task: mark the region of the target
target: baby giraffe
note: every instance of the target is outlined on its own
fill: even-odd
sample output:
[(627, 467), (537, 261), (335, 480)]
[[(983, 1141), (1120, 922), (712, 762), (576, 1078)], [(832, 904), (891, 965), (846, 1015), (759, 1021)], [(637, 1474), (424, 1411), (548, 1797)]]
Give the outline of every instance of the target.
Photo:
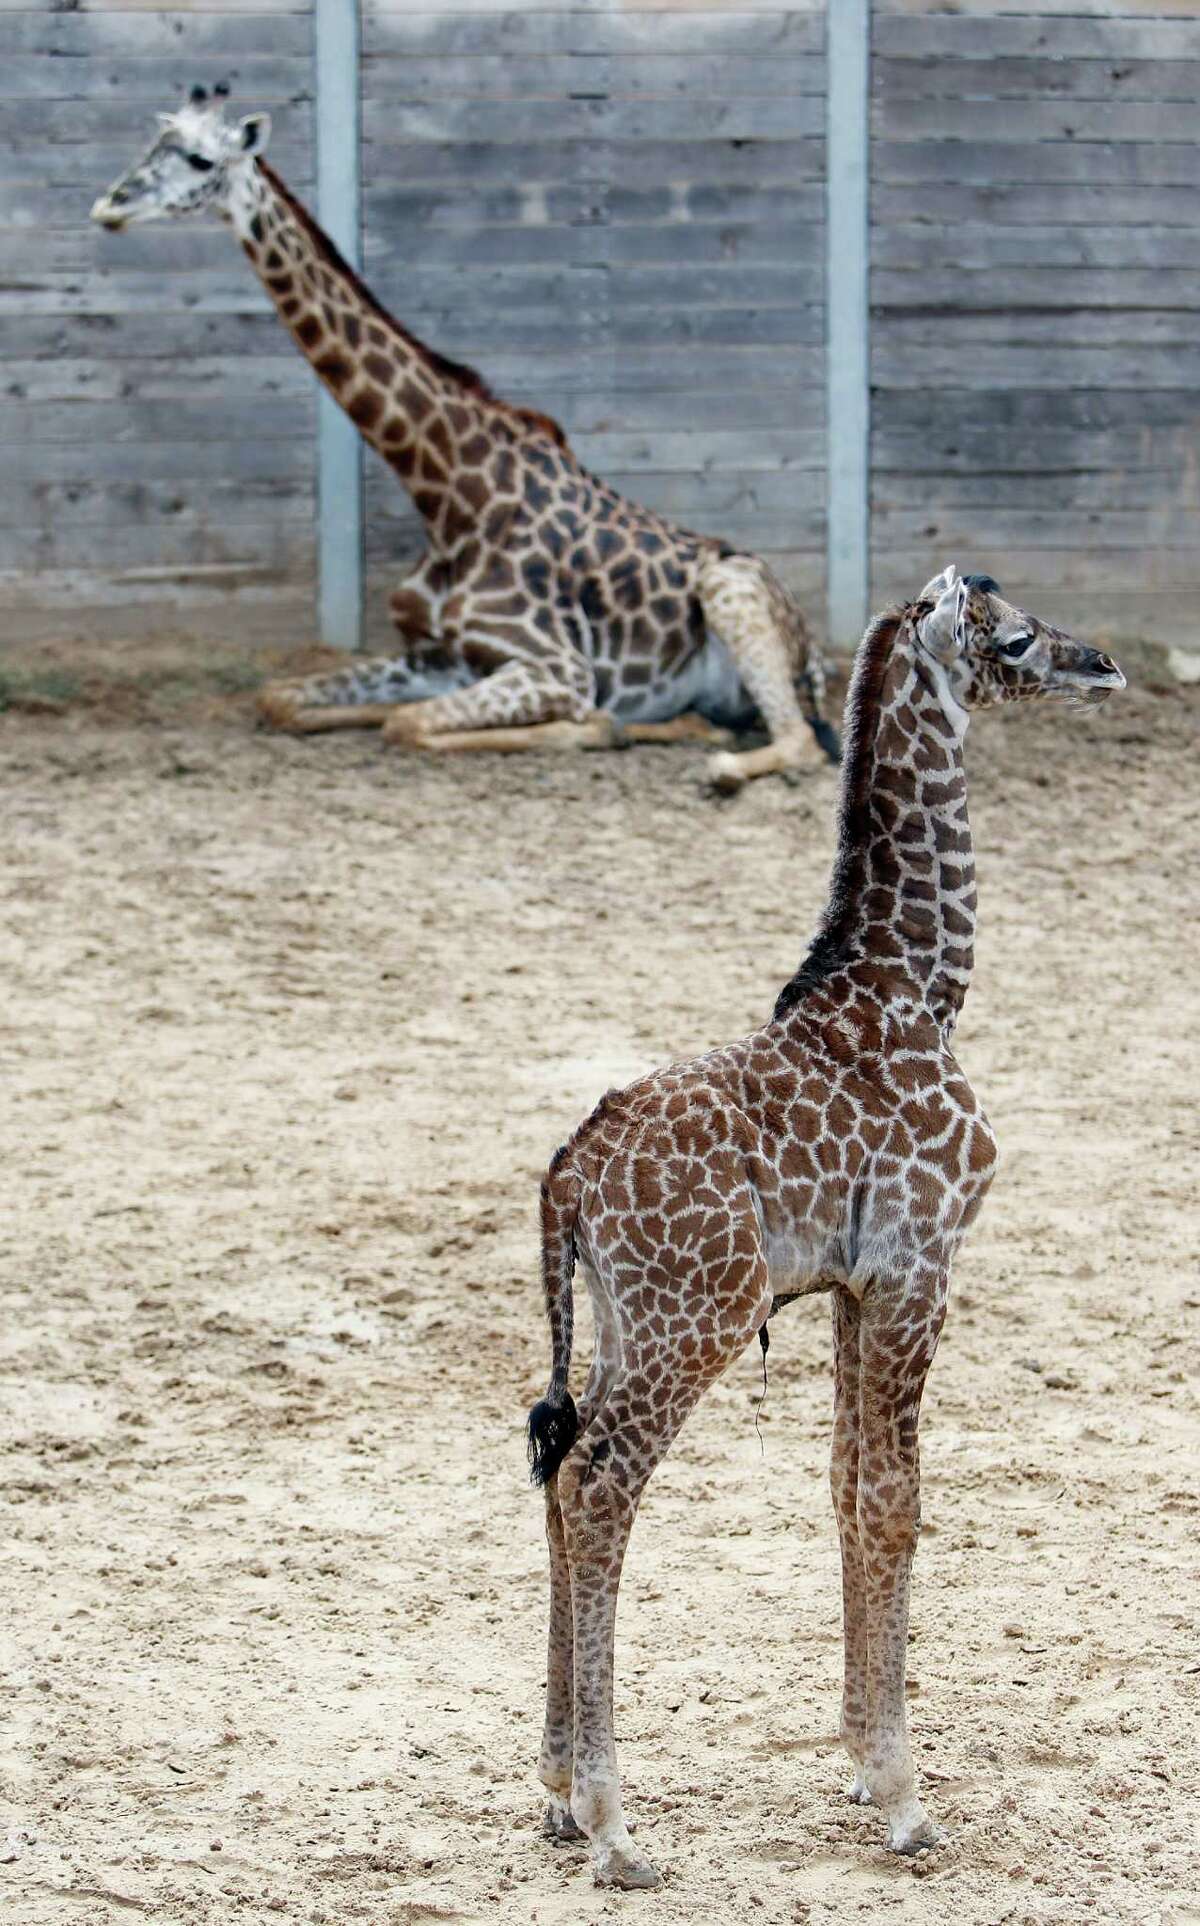
[[(950, 1047), (972, 968), (976, 894), (962, 745), (973, 709), (1047, 695), (1094, 707), (1125, 682), (1113, 660), (1006, 602), (992, 579), (946, 568), (912, 603), (879, 616), (862, 639), (848, 692), (838, 845), (827, 906), (809, 950), (766, 1025), (740, 1041), (610, 1092), (552, 1160), (542, 1187), (543, 1274), (553, 1356), (549, 1392), (528, 1419), (533, 1481), (545, 1487), (551, 1578), (547, 1708), (539, 1774), (549, 1794), (548, 1828), (557, 1838), (588, 1837), (599, 1884), (653, 1888), (659, 1874), (633, 1843), (623, 1817), (612, 1722), (614, 1626), (622, 1562), (643, 1487), (702, 1394), (784, 1304), (819, 1290), (832, 1294), (835, 1396), (831, 1480), (843, 1562), (844, 1670), (841, 1733), (855, 1770), (850, 1797), (880, 1806), (894, 1851), (913, 1855), (940, 1838), (917, 1795), (906, 1721), (904, 1681), (910, 1568), (919, 1526), (918, 1408), (945, 1311), (951, 1261), (997, 1166), (993, 1132)], [(596, 1338), (590, 1373), (577, 1408), (568, 1389), (576, 1260), (592, 1294)]]

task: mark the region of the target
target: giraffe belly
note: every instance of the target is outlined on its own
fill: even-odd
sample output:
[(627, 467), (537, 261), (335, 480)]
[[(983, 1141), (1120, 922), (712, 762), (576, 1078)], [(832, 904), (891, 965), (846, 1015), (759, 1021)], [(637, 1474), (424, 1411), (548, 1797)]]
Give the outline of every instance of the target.
[(742, 728), (756, 721), (757, 713), (724, 642), (710, 633), (702, 646), (690, 655), (676, 674), (658, 679), (645, 688), (619, 688), (606, 705), (617, 718), (629, 722), (657, 722), (669, 720), (693, 710), (720, 727)]
[(845, 1256), (842, 1240), (821, 1224), (779, 1227), (765, 1233), (764, 1240), (770, 1285), (775, 1298), (790, 1299), (830, 1289), (843, 1280), (845, 1273)]

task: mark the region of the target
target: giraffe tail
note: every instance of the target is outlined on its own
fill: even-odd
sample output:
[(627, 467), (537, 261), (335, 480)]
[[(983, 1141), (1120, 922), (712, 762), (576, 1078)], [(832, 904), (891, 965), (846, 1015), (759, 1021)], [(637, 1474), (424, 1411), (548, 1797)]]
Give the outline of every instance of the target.
[(527, 1423), (528, 1453), (532, 1483), (542, 1487), (553, 1477), (575, 1440), (579, 1429), (578, 1415), (568, 1387), (573, 1331), (573, 1279), (576, 1257), (574, 1231), (579, 1202), (578, 1181), (573, 1172), (561, 1171), (562, 1152), (555, 1157), (541, 1190), (543, 1286), (552, 1344), (552, 1372), (546, 1397), (532, 1408)]
[(837, 731), (826, 718), (823, 713), (826, 684), (823, 664), (814, 644), (807, 641), (807, 658), (797, 680), (802, 711), (818, 745), (830, 762), (836, 766), (841, 763), (841, 744)]
[(836, 766), (841, 765), (842, 755), (840, 738), (835, 728), (823, 717), (816, 715), (808, 718), (815, 739), (830, 763)]

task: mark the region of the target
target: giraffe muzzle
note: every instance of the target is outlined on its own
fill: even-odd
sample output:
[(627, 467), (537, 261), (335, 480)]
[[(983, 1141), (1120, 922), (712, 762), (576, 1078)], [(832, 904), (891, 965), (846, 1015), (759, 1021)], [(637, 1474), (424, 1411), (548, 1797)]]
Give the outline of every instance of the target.
[(94, 202), (90, 211), (90, 219), (108, 231), (117, 232), (126, 225), (127, 216), (119, 203), (120, 190), (115, 194), (102, 195)]
[(1067, 692), (1076, 699), (1088, 706), (1097, 706), (1106, 700), (1109, 694), (1126, 687), (1126, 676), (1112, 657), (1094, 648), (1081, 646), (1073, 661), (1065, 666), (1064, 681)]

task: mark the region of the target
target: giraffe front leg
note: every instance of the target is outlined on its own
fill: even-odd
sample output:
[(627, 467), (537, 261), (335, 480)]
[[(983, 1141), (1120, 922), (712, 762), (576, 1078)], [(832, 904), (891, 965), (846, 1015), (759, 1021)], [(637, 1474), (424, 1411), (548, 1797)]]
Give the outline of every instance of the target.
[(550, 1797), (545, 1818), (546, 1835), (560, 1842), (586, 1841), (586, 1835), (574, 1819), (570, 1806), (573, 1751), (573, 1714), (574, 1626), (570, 1577), (556, 1473), (545, 1487), (546, 1529), (550, 1563), (550, 1615), (548, 1645), (546, 1711), (538, 1774)]
[(908, 1733), (905, 1694), (910, 1574), (920, 1523), (920, 1486), (918, 1432), (920, 1401), (944, 1315), (947, 1278), (944, 1272), (922, 1271), (899, 1286), (880, 1280), (868, 1286), (863, 1298), (860, 1327), (860, 1440), (856, 1516), (865, 1580), (867, 1640), (864, 1776), (872, 1800), (881, 1807), (888, 1822), (890, 1849), (910, 1856), (938, 1843), (941, 1836), (918, 1798)]
[[(510, 661), (479, 681), (453, 693), (395, 708), (383, 728), (383, 740), (389, 745), (435, 751), (536, 747), (539, 729), (564, 727), (582, 738), (595, 731), (597, 715), (581, 688), (517, 661)], [(600, 725), (611, 727), (611, 718), (600, 716)], [(544, 746), (564, 746), (560, 740), (550, 740)]]
[(848, 1292), (836, 1290), (832, 1302), (834, 1349), (835, 1408), (830, 1467), (830, 1483), (840, 1543), (842, 1575), (844, 1664), (840, 1735), (854, 1769), (848, 1796), (854, 1803), (871, 1803), (864, 1772), (867, 1701), (867, 1608), (866, 1581), (857, 1518), (860, 1436), (859, 1413), (859, 1304)]
[(259, 693), (257, 705), (260, 719), (271, 727), (298, 734), (320, 733), (338, 729), (382, 727), (411, 688), (419, 686), (425, 669), (415, 648), (412, 654), (356, 658), (340, 667), (304, 677), (292, 678), (267, 684)]

